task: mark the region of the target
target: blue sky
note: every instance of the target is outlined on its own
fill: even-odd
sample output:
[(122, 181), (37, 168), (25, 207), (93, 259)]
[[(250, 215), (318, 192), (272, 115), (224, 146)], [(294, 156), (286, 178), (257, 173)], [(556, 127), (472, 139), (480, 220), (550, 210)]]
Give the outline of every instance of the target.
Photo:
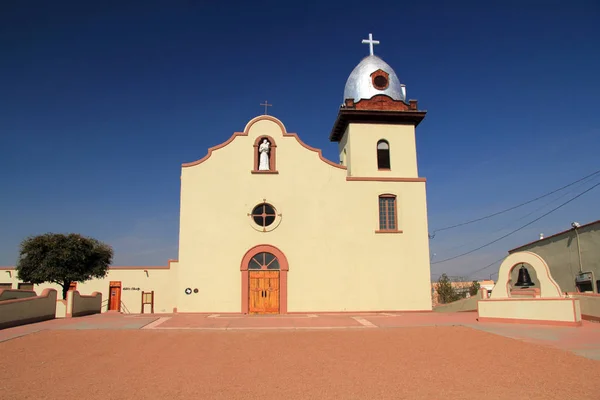
[[(560, 1), (444, 2), (284, 2), (127, 2), (1, 2), (0, 11), (0, 265), (15, 265), (19, 243), (25, 236), (47, 232), (78, 232), (107, 242), (115, 248), (114, 265), (164, 265), (169, 258), (177, 258), (180, 164), (204, 157), (208, 148), (227, 140), (234, 131), (242, 131), (247, 121), (263, 112), (260, 103), (268, 99), (273, 114), (311, 146), (323, 149), (324, 155), (337, 162), (336, 145), (327, 141), (350, 71), (369, 51), (361, 42), (371, 32), (380, 43), (374, 51), (395, 69), (409, 96), (429, 113), (416, 132), (420, 175), (427, 178), (430, 231), (501, 210), (564, 185), (599, 169), (600, 117), (598, 106), (600, 59), (600, 2)], [(572, 220), (584, 223), (600, 219), (600, 191), (599, 187), (520, 232), (468, 256), (432, 266), (432, 274), (465, 275), (505, 255), (507, 249), (568, 228)], [(434, 262), (469, 250), (506, 234), (599, 181), (599, 176), (585, 185), (495, 218), (437, 234), (430, 242)], [(472, 276), (483, 279), (498, 270), (495, 266)]]

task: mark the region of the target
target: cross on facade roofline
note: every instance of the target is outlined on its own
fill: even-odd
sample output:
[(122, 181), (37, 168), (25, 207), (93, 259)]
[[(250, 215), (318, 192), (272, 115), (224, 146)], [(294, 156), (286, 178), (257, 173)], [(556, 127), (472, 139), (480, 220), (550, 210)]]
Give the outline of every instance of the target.
[(373, 46), (379, 44), (380, 44), (380, 42), (375, 40), (373, 40), (372, 35), (373, 34), (369, 33), (369, 39), (363, 39), (362, 42), (364, 44), (369, 44), (370, 51), (370, 55), (374, 55)]
[(272, 104), (268, 104), (268, 103), (265, 99), (265, 102), (260, 104), (260, 105), (265, 107), (265, 115), (267, 115), (268, 114), (267, 109), (267, 107), (272, 106)]

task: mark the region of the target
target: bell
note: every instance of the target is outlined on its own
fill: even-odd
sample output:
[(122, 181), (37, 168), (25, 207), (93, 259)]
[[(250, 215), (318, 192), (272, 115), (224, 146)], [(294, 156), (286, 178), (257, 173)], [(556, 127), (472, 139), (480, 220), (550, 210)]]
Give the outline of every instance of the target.
[(519, 286), (526, 287), (533, 286), (534, 284), (531, 279), (527, 268), (522, 264), (522, 265), (519, 270), (518, 280), (517, 281), (515, 285), (515, 286)]

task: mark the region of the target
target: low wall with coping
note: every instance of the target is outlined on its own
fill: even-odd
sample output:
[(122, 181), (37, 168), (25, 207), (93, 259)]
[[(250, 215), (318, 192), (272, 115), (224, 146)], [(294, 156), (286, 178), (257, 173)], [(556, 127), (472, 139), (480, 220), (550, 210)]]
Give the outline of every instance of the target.
[(556, 325), (573, 326), (581, 326), (581, 316), (580, 303), (579, 299), (571, 298), (506, 298), (504, 299), (495, 299), (479, 300), (478, 305), (479, 322), (493, 322), (508, 323), (512, 322)]
[(600, 322), (600, 294), (586, 293), (569, 293), (569, 295), (579, 300), (581, 309), (581, 313), (582, 319), (587, 320), (593, 321)]
[(37, 296), (36, 292), (32, 290), (5, 289), (0, 289), (0, 301), (25, 298), (33, 297)]
[[(498, 272), (498, 279), (489, 299), (478, 301), (478, 313), (480, 322), (509, 322), (574, 326), (582, 325), (581, 307), (579, 299), (567, 296), (562, 291), (560, 287), (553, 278), (547, 264), (543, 258), (533, 252), (517, 252), (511, 254), (503, 260)], [(536, 275), (539, 288), (518, 289), (513, 287), (511, 273), (517, 266), (527, 264), (532, 268)]]
[(90, 295), (82, 295), (77, 291), (70, 291), (67, 293), (66, 312), (66, 317), (76, 317), (100, 313), (102, 308), (102, 294), (99, 292), (94, 292)]
[(0, 329), (49, 320), (55, 318), (56, 309), (57, 291), (53, 289), (44, 289), (40, 295), (0, 301)]
[(484, 288), (480, 288), (477, 294), (468, 298), (458, 300), (450, 303), (437, 305), (433, 309), (434, 312), (474, 312), (478, 310), (478, 301), (484, 299), (488, 299), (488, 290)]
[(477, 303), (479, 299), (476, 295), (468, 298), (462, 299), (449, 303), (436, 305), (433, 309), (434, 312), (446, 313), (463, 312), (472, 312), (477, 311)]

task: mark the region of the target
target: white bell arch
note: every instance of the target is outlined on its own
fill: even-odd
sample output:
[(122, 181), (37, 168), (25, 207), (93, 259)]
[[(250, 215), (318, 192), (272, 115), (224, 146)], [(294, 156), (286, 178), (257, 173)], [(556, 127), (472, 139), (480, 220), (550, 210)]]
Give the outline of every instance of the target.
[(540, 292), (540, 297), (545, 298), (560, 298), (564, 297), (560, 287), (552, 277), (548, 266), (544, 259), (537, 254), (525, 251), (511, 254), (504, 259), (499, 269), (497, 282), (492, 291), (490, 299), (494, 299), (511, 298), (509, 286), (511, 272), (516, 266), (522, 263), (528, 263), (535, 271), (539, 282)]

